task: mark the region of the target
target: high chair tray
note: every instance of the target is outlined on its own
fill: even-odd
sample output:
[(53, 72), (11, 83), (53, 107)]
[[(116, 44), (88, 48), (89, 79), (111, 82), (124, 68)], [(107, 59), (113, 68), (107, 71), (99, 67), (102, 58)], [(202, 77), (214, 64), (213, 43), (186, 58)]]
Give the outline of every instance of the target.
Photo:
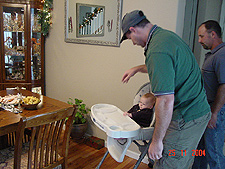
[(91, 107), (91, 118), (94, 123), (102, 130), (106, 132), (107, 135), (113, 138), (129, 138), (137, 136), (139, 134), (140, 126), (129, 117), (123, 115), (123, 111), (121, 110), (117, 107), (113, 105), (107, 104), (96, 104)]

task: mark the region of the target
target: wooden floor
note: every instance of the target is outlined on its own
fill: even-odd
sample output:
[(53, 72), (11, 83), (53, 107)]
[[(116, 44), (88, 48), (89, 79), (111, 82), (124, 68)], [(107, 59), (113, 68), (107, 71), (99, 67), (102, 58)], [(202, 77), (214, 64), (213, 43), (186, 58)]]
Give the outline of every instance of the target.
[[(106, 148), (103, 148), (99, 150), (96, 149), (84, 144), (82, 140), (72, 140), (71, 138), (70, 143), (68, 159), (68, 169), (91, 169), (96, 168), (99, 163), (107, 150)], [(121, 163), (116, 162), (109, 154), (108, 155), (101, 166), (100, 169), (131, 169), (135, 166), (136, 160), (125, 156), (124, 161)], [(141, 163), (138, 168), (139, 169), (150, 169), (147, 164), (143, 163)]]

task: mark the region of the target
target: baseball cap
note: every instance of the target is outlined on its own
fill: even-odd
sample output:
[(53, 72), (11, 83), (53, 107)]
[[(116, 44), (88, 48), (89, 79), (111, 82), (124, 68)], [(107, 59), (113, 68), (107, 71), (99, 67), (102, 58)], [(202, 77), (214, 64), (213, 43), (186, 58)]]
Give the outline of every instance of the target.
[(126, 34), (131, 26), (132, 27), (133, 27), (139, 23), (144, 19), (146, 18), (146, 17), (142, 11), (140, 10), (135, 10), (133, 11), (125, 14), (122, 20), (122, 29), (123, 35), (120, 42), (121, 43), (125, 40), (127, 39)]

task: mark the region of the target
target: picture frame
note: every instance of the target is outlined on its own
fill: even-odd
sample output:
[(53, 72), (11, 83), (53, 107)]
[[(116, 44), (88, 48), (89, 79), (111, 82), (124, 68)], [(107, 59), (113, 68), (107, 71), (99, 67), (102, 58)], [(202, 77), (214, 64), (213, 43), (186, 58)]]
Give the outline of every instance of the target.
[(65, 0), (65, 42), (70, 43), (75, 43), (95, 45), (111, 46), (118, 47), (120, 46), (121, 30), (121, 26), (122, 4), (122, 0), (103, 0), (105, 1), (97, 0), (86, 0), (84, 4), (82, 0)]

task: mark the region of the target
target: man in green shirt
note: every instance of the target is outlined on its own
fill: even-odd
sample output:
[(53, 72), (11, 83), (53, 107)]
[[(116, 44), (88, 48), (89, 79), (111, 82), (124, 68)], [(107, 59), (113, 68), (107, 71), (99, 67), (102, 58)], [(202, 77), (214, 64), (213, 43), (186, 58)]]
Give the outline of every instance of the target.
[(134, 45), (138, 45), (145, 49), (144, 53), (146, 57), (145, 64), (130, 69), (125, 72), (122, 79), (122, 82), (127, 83), (131, 77), (135, 75), (138, 72), (148, 73), (152, 90), (156, 97), (155, 111), (156, 121), (154, 132), (152, 137), (152, 141), (149, 148), (149, 157), (156, 161), (153, 168), (175, 168), (184, 169), (191, 168), (195, 154), (196, 148), (201, 137), (206, 127), (210, 117), (210, 109), (207, 101), (200, 70), (198, 65), (190, 49), (179, 36), (172, 32), (161, 28), (149, 22), (143, 12), (138, 10), (136, 10), (124, 15), (122, 23), (122, 29), (124, 34), (121, 40), (121, 42), (126, 39), (131, 39)]

